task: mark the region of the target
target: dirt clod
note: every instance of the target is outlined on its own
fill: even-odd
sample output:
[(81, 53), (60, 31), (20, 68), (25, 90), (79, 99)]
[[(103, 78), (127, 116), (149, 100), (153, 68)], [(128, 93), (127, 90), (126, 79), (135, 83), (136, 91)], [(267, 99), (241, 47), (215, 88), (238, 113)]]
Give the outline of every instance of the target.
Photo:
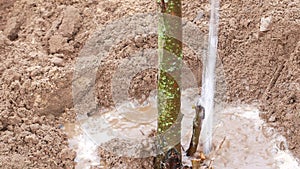
[(18, 34), (20, 30), (21, 24), (22, 23), (18, 17), (13, 17), (9, 19), (7, 23), (5, 30), (4, 28), (4, 33), (8, 38), (9, 39), (12, 41), (16, 40), (18, 38)]

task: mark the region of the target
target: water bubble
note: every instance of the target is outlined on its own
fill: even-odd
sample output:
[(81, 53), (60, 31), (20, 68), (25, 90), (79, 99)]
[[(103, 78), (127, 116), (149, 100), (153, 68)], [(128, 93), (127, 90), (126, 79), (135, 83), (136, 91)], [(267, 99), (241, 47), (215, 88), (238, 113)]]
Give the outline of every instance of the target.
[(279, 151), (278, 147), (275, 146), (267, 149), (266, 148), (266, 153), (271, 157), (278, 153)]
[(288, 147), (287, 143), (285, 141), (281, 141), (279, 144), (279, 149), (282, 150), (286, 150)]
[(225, 123), (224, 122), (223, 120), (219, 120), (217, 123), (216, 127), (223, 127)]
[(230, 114), (230, 120), (234, 121), (234, 119), (235, 121), (237, 117), (235, 116), (237, 115), (232, 114), (231, 116)]
[(263, 135), (268, 138), (272, 137), (273, 136), (275, 132), (274, 128), (269, 127), (265, 125), (263, 125), (262, 130)]

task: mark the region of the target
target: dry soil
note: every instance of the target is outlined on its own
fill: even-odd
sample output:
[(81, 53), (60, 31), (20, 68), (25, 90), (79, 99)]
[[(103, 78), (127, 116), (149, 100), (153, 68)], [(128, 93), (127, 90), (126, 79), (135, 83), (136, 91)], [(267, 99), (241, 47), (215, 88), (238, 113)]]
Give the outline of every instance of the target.
[[(61, 128), (64, 123), (71, 122), (75, 120), (72, 98), (72, 80), (75, 60), (85, 43), (96, 30), (119, 18), (139, 13), (155, 12), (157, 9), (155, 1), (116, 0), (88, 1), (71, 0), (67, 1), (59, 0), (0, 0), (0, 168), (74, 168), (75, 152), (68, 148), (67, 136)], [(250, 1), (244, 0), (222, 0), (220, 9), (219, 56), (224, 69), (227, 86), (227, 102), (256, 104), (264, 112), (262, 116), (268, 124), (274, 127), (287, 138), (290, 150), (300, 159), (300, 82), (300, 2), (291, 0), (254, 0)], [(156, 48), (157, 34), (146, 34), (121, 42), (113, 47), (98, 71), (96, 85), (98, 101), (100, 108), (113, 106), (110, 81), (113, 73), (121, 58), (128, 57), (130, 53), (143, 49)], [(189, 21), (194, 22), (202, 32), (207, 33), (209, 16), (209, 2), (205, 0), (183, 0), (183, 17)], [(142, 99), (149, 94), (150, 90), (156, 88), (156, 70), (151, 69), (135, 76), (129, 91), (131, 96), (138, 99)], [(185, 47), (185, 60), (198, 78), (198, 84), (201, 84), (201, 64), (192, 51)], [(106, 156), (106, 161), (110, 168), (124, 168), (133, 164), (131, 159), (121, 159), (102, 152), (102, 157)], [(152, 168), (148, 160), (136, 160), (134, 164), (144, 168)], [(264, 30), (260, 29), (262, 18), (270, 19), (270, 23), (265, 26)]]

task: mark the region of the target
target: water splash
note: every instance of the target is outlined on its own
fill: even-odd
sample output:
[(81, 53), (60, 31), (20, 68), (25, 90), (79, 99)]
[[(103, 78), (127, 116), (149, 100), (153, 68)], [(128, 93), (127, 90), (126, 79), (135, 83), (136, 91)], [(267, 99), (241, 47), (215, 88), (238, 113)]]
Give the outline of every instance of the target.
[(204, 66), (203, 71), (203, 75), (202, 95), (197, 104), (201, 104), (205, 109), (205, 118), (203, 122), (203, 125), (201, 133), (201, 139), (203, 143), (203, 148), (204, 153), (208, 154), (211, 150), (212, 144), (213, 120), (214, 106), (215, 84), (215, 72), (217, 53), (218, 36), (219, 8), (219, 0), (211, 0), (211, 14), (209, 26), (209, 40), (208, 53), (207, 58), (203, 58)]
[[(241, 168), (270, 169), (274, 168), (283, 169), (300, 169), (299, 161), (294, 157), (288, 149), (288, 145), (286, 139), (273, 128), (269, 127), (260, 117), (260, 112), (256, 107), (248, 105), (229, 105), (220, 103), (215, 105), (215, 111), (213, 131), (214, 142), (212, 147), (218, 147), (225, 137), (226, 138), (222, 147), (218, 152), (214, 148), (209, 155), (209, 158), (214, 160), (213, 164), (214, 168), (230, 169), (235, 168)], [(182, 109), (184, 116), (182, 123), (182, 145), (184, 149), (188, 148), (190, 139), (192, 134), (191, 130), (192, 128), (191, 122), (192, 122), (195, 112), (192, 108), (193, 98), (197, 97), (196, 92), (192, 90), (185, 90), (182, 94)], [(184, 165), (191, 166), (191, 162), (189, 157), (183, 156), (183, 161)]]
[(77, 163), (75, 169), (90, 169), (90, 167), (95, 166), (100, 166), (100, 158), (97, 154), (98, 147), (94, 140), (89, 137), (88, 134), (81, 130), (80, 124), (71, 124), (69, 123), (64, 125), (64, 129), (66, 132), (69, 138), (69, 146), (76, 151), (76, 157), (74, 161)]

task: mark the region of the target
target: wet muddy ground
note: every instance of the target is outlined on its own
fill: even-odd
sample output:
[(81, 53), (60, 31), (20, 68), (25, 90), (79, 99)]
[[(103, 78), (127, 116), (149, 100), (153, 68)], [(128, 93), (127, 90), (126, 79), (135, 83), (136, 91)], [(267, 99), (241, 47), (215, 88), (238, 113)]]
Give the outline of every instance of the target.
[[(67, 137), (61, 125), (75, 121), (75, 114), (72, 93), (72, 81), (76, 60), (82, 49), (97, 30), (112, 22), (125, 16), (156, 11), (155, 1), (114, 0), (96, 1), (81, 1), (73, 0), (69, 1), (51, 0), (44, 1), (6, 0), (0, 0), (0, 168), (74, 168), (76, 153), (70, 149)], [(298, 129), (300, 125), (300, 54), (299, 11), (300, 5), (298, 1), (285, 0), (281, 1), (273, 0), (261, 1), (221, 1), (220, 18), (219, 47), (218, 55), (223, 67), (226, 84), (226, 103), (249, 104), (254, 104), (258, 107), (265, 122), (276, 131), (286, 137), (288, 148), (296, 157), (300, 158), (300, 134)], [(120, 60), (129, 56), (137, 51), (156, 48), (156, 33), (131, 37), (113, 46), (98, 70), (96, 80), (96, 92), (99, 109), (104, 109), (113, 105), (113, 98), (111, 90), (111, 79)], [(208, 32), (209, 1), (201, 1), (183, 0), (183, 17), (197, 26), (204, 34)], [(135, 75), (130, 87), (129, 95), (137, 99), (143, 99), (148, 96), (151, 90), (155, 88), (157, 71), (152, 69)], [(198, 77), (197, 82), (201, 84), (201, 64), (191, 49), (186, 46), (184, 50), (184, 58), (194, 74)], [(101, 157), (109, 158), (108, 166), (114, 166), (121, 161), (128, 164), (134, 164), (133, 159), (123, 159), (107, 154)], [(137, 166), (142, 163), (145, 167), (151, 165), (142, 160), (135, 160)]]
[[(76, 168), (87, 168), (91, 166), (96, 166), (104, 168), (128, 168), (130, 165), (122, 162), (127, 158), (119, 159), (117, 163), (111, 163), (110, 158), (102, 158), (108, 154), (102, 152), (107, 152), (124, 157), (149, 159), (142, 163), (138, 164), (136, 160), (131, 166), (143, 168), (154, 168), (151, 164), (152, 159), (151, 156), (157, 155), (155, 142), (156, 136), (153, 132), (157, 127), (156, 120), (157, 116), (156, 101), (156, 97), (150, 96), (143, 105), (135, 105), (130, 102), (121, 105), (110, 111), (100, 112), (75, 123), (67, 123), (64, 128), (69, 138), (70, 146), (78, 153), (74, 161), (78, 162)], [(284, 137), (260, 118), (260, 112), (254, 105), (219, 103), (215, 105), (215, 112), (213, 134), (213, 148), (211, 153), (206, 156), (206, 160), (201, 164), (207, 166), (210, 164), (216, 168), (228, 169), (235, 168), (240, 168), (271, 169), (275, 168), (282, 169), (292, 168), (296, 169), (300, 168), (297, 160), (288, 149), (288, 145), (285, 137)], [(192, 108), (197, 99), (197, 88), (193, 89), (187, 89), (182, 92), (182, 105), (181, 110), (183, 114), (183, 118), (181, 124), (181, 138), (182, 150), (187, 150), (190, 143), (192, 132), (192, 123), (196, 111)], [(198, 147), (198, 152), (192, 157), (187, 157), (185, 152), (183, 151), (183, 163), (186, 167), (192, 165), (191, 159), (199, 159), (199, 152), (202, 151), (202, 147)], [(97, 155), (98, 150), (96, 146), (99, 146), (99, 155)], [(169, 142), (170, 147), (173, 142)], [(99, 162), (100, 155), (102, 157)]]

